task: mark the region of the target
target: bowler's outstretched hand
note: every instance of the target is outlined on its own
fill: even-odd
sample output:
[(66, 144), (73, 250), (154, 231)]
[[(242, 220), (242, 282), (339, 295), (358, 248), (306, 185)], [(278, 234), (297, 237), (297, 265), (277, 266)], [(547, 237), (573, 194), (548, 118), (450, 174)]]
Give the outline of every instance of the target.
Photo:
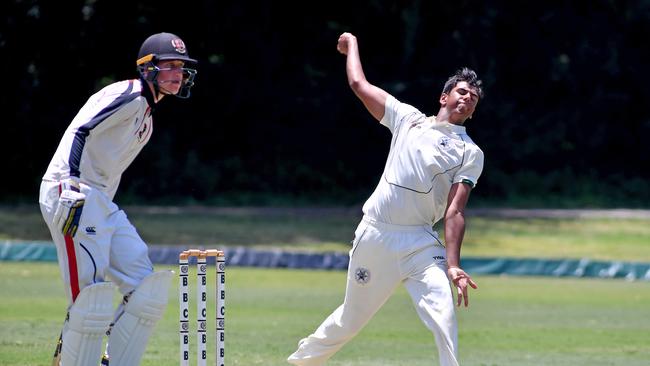
[(341, 34), (338, 40), (337, 46), (337, 50), (343, 55), (347, 55), (350, 47), (350, 43), (352, 42), (356, 42), (356, 37), (350, 33), (345, 33)]
[(469, 305), (468, 292), (468, 285), (477, 290), (478, 286), (465, 271), (458, 267), (449, 267), (447, 272), (449, 278), (456, 287), (457, 289), (457, 306), (461, 306), (461, 301), (464, 301), (465, 308)]

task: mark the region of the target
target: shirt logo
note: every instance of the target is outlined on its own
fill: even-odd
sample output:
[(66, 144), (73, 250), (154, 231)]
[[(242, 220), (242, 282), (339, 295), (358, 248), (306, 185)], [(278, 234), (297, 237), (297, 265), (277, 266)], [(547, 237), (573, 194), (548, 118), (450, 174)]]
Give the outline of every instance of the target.
[(417, 129), (421, 128), (420, 123), (421, 125), (422, 121), (418, 122), (414, 122), (410, 124), (412, 125), (408, 128), (410, 129), (415, 128), (419, 128)]
[(437, 144), (440, 149), (446, 151), (451, 149), (452, 147), (451, 139), (446, 136), (443, 136), (439, 138)]
[(365, 268), (360, 267), (355, 270), (355, 278), (356, 282), (362, 285), (363, 285), (367, 284), (370, 280), (371, 276), (369, 270)]
[(96, 228), (94, 226), (90, 226), (85, 228), (85, 231), (87, 235), (96, 235)]
[(143, 142), (146, 137), (147, 137), (149, 128), (148, 125), (149, 124), (145, 121), (142, 125), (140, 129), (136, 132), (138, 141), (141, 142)]

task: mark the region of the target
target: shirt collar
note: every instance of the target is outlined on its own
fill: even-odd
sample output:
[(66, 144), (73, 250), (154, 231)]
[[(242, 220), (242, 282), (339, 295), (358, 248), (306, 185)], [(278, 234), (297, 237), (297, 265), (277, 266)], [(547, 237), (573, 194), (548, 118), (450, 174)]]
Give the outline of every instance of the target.
[(431, 123), (433, 128), (448, 132), (452, 132), (458, 134), (466, 134), (466, 130), (465, 126), (452, 124), (447, 121), (437, 121), (436, 116), (430, 116), (426, 117), (426, 121)]
[(142, 95), (144, 96), (148, 103), (151, 110), (151, 115), (155, 111), (156, 103), (152, 92), (147, 81), (145, 79), (141, 78), (140, 77), (140, 81), (142, 85), (141, 92)]

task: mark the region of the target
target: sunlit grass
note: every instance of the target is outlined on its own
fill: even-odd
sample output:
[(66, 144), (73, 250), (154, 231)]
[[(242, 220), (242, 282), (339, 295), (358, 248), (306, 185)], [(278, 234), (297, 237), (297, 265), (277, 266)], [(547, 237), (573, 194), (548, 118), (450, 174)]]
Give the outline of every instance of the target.
[(463, 247), (463, 254), (479, 256), (538, 257), (552, 258), (559, 257), (624, 260), (645, 262), (650, 261), (650, 220), (638, 219), (493, 219), (477, 217), (468, 219), (468, 227)]
[[(160, 212), (125, 208), (129, 218), (145, 241), (152, 245), (160, 244), (214, 247), (241, 246), (307, 251), (328, 251), (347, 252), (355, 229), (361, 217), (360, 209), (299, 211), (291, 210), (216, 212), (209, 210)], [(467, 230), (462, 252), (464, 256), (568, 258), (587, 258), (597, 260), (617, 260), (650, 262), (650, 219), (617, 218), (613, 219), (587, 218), (574, 219), (560, 218), (520, 218), (478, 217), (470, 215), (467, 219)], [(36, 206), (18, 208), (0, 207), (0, 240), (28, 240), (51, 241), (49, 233)]]

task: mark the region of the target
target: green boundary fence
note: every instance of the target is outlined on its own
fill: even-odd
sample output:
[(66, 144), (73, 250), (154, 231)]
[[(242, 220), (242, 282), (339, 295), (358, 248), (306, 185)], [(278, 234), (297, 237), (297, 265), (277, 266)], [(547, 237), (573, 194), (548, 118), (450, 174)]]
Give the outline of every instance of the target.
[[(650, 263), (644, 263), (620, 261), (598, 261), (587, 259), (500, 258), (474, 257), (463, 257), (462, 266), (468, 273), (478, 275), (548, 276), (559, 277), (577, 277), (622, 278), (628, 280), (641, 280), (650, 281)], [(348, 258), (347, 253), (331, 252), (323, 253), (293, 252), (276, 249), (258, 250), (242, 247), (220, 248), (225, 251), (227, 265), (233, 266), (252, 267), (341, 270), (347, 270)], [(56, 248), (52, 242), (24, 242), (6, 241), (0, 243), (0, 261), (36, 261), (57, 262)], [(151, 245), (148, 253), (155, 264), (176, 264), (178, 260), (178, 253), (186, 248), (182, 247)]]

